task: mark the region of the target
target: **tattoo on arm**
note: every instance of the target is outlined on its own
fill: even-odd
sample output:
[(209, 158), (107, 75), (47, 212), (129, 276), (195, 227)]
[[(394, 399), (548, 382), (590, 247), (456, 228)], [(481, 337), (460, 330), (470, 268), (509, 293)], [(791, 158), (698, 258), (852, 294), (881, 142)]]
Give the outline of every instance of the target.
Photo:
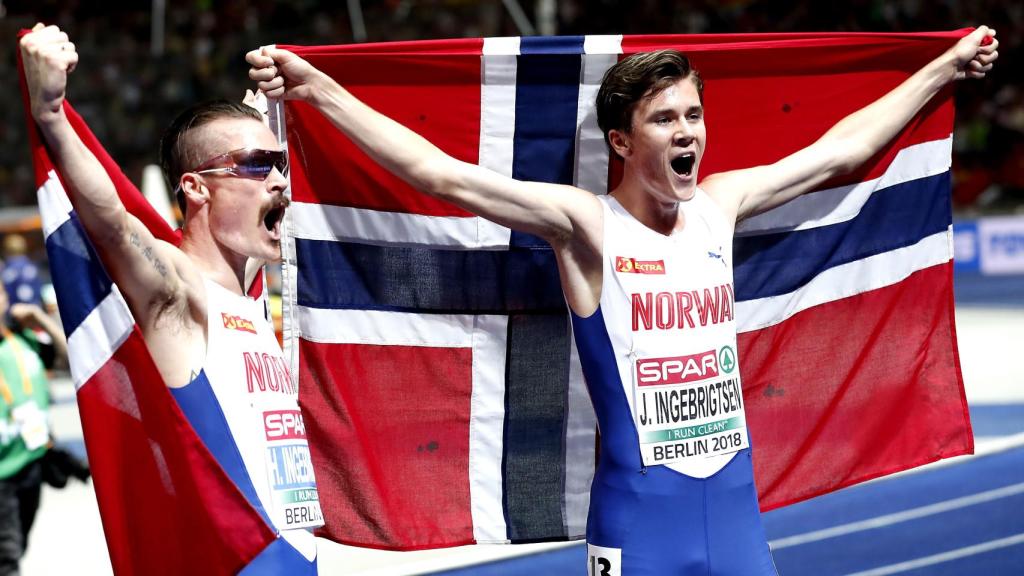
[(156, 254), (152, 246), (148, 245), (144, 246), (138, 233), (132, 232), (130, 235), (130, 241), (131, 245), (137, 248), (146, 259), (156, 270), (163, 277), (167, 277), (167, 270), (166, 266)]

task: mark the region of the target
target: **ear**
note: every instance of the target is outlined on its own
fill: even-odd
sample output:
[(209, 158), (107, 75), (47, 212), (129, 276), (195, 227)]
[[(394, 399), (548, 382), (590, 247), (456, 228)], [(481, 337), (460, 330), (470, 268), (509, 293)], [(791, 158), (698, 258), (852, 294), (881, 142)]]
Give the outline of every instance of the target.
[(623, 131), (616, 129), (611, 129), (608, 134), (608, 140), (613, 151), (624, 158), (631, 154), (631, 149), (629, 135)]
[[(180, 184), (181, 189), (185, 196), (186, 202), (189, 206), (201, 206), (208, 202), (210, 197), (210, 190), (205, 184), (201, 176), (194, 173), (186, 173), (181, 176)], [(193, 212), (190, 208), (189, 212)]]

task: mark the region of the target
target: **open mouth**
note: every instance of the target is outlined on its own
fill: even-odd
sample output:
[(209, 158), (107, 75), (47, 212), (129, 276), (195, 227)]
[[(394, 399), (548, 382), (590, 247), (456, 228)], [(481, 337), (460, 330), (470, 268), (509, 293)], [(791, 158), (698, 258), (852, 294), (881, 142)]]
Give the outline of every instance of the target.
[(269, 210), (268, 211), (263, 218), (263, 223), (266, 229), (271, 232), (275, 232), (277, 229), (285, 214), (286, 204), (282, 203), (276, 205)]
[(695, 154), (691, 152), (674, 158), (671, 162), (671, 166), (674, 172), (683, 176), (689, 176), (692, 172), (695, 162)]

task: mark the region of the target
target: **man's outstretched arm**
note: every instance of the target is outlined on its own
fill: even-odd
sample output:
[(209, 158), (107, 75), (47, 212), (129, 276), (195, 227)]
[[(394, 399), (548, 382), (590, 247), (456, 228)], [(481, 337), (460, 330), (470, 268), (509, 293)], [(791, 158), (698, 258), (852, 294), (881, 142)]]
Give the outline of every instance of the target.
[[(959, 79), (984, 77), (998, 56), (995, 30), (982, 26), (962, 39), (946, 52), (926, 65), (897, 87), (884, 96), (840, 121), (813, 144), (773, 164), (712, 175), (702, 182), (702, 187), (731, 215), (738, 221), (771, 209), (814, 189), (834, 176), (852, 171), (865, 162), (900, 132), (903, 128), (946, 84)], [(991, 39), (991, 44), (983, 45), (986, 38)]]
[(74, 198), (78, 216), (92, 242), (99, 252), (106, 268), (120, 288), (137, 320), (144, 329), (170, 302), (180, 300), (181, 284), (169, 245), (155, 238), (143, 224), (127, 212), (105, 170), (73, 129), (63, 109), (68, 76), (78, 63), (78, 54), (66, 34), (56, 27), (37, 24), (30, 33), (23, 37), (20, 44), (28, 89), (32, 115), (48, 146), (51, 156), (61, 173), (69, 195)]
[(251, 67), (250, 76), (267, 97), (301, 100), (309, 103), (378, 163), (422, 192), (455, 204), (474, 214), (516, 230), (537, 235), (550, 243), (557, 257), (563, 289), (570, 306), (579, 314), (587, 315), (596, 308), (600, 292), (602, 210), (599, 201), (590, 193), (571, 186), (519, 181), (453, 158), (414, 132), (365, 105), (332, 79), (293, 53), (281, 49), (265, 48), (249, 52), (246, 57)]
[(576, 233), (576, 219), (600, 213), (600, 207), (591, 194), (569, 186), (519, 181), (453, 158), (411, 130), (368, 107), (336, 82), (293, 53), (279, 49), (265, 48), (250, 52), (246, 57), (251, 66), (250, 76), (268, 97), (303, 100), (311, 104), (374, 160), (421, 192), (458, 205), (473, 213), (511, 228), (541, 236), (554, 244)]

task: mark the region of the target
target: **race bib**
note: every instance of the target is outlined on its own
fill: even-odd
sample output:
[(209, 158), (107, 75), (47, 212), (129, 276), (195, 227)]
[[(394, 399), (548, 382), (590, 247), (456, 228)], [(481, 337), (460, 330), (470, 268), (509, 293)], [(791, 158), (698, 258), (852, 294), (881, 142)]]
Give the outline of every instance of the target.
[(748, 447), (745, 414), (735, 351), (730, 345), (719, 348), (682, 356), (636, 359), (634, 363), (634, 405), (635, 421), (644, 465), (662, 465), (690, 458), (703, 458), (732, 453)]
[(45, 446), (49, 441), (49, 431), (46, 413), (40, 409), (36, 403), (30, 400), (13, 408), (11, 412), (12, 418), (27, 449), (31, 451)]
[(276, 522), (280, 529), (312, 528), (324, 525), (310, 453), (301, 414), (298, 409), (281, 410), (267, 410), (262, 412), (266, 444), (266, 466)]

